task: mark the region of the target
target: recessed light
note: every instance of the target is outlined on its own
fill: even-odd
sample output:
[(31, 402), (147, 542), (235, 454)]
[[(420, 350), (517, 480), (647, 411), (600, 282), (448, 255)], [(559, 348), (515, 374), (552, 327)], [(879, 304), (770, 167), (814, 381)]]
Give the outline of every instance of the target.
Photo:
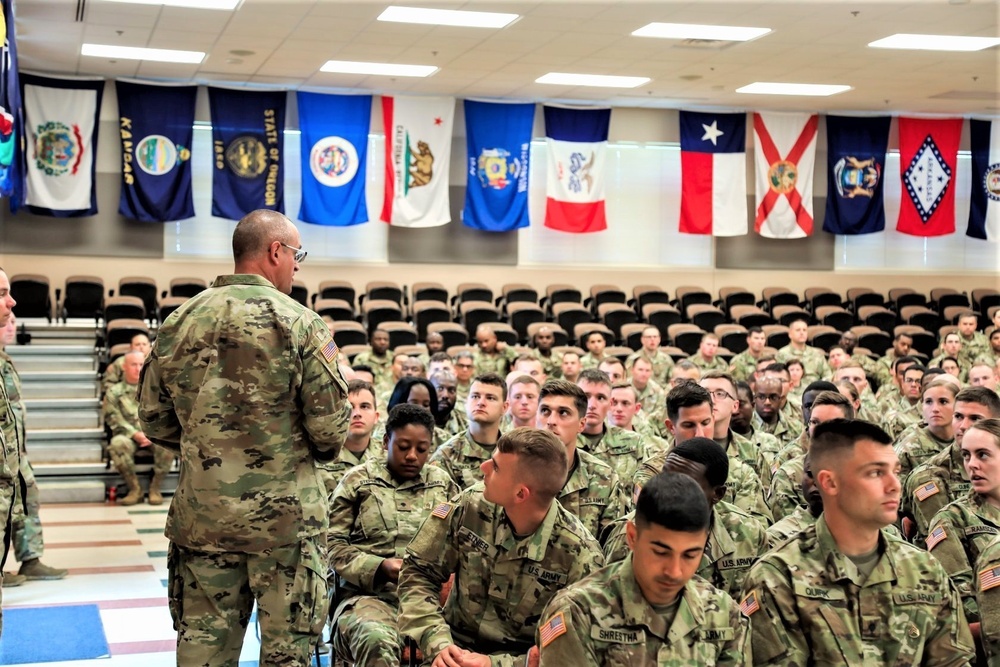
[(765, 82), (755, 82), (746, 86), (736, 89), (736, 93), (757, 94), (782, 95), (815, 96), (828, 96), (844, 92), (851, 89), (851, 86), (843, 85), (809, 84)]
[(376, 18), (380, 21), (436, 25), (465, 27), (488, 28), (503, 28), (520, 17), (516, 14), (487, 12), (434, 9), (414, 7), (390, 6)]
[(320, 69), (321, 72), (393, 76), (414, 77), (427, 77), (439, 70), (437, 66), (363, 62), (330, 60), (325, 63)]
[(910, 34), (901, 33), (871, 42), (867, 46), (875, 48), (942, 51), (977, 51), (992, 47), (1000, 44), (1000, 38), (988, 37), (956, 36), (924, 34)]
[(553, 72), (536, 79), (536, 83), (561, 85), (621, 88), (634, 88), (648, 83), (651, 79), (647, 77), (616, 76), (567, 73), (559, 73)]
[(159, 5), (175, 7), (204, 9), (217, 10), (234, 10), (241, 0), (103, 0), (107, 2), (115, 2), (132, 4), (155, 5)]
[(751, 40), (771, 32), (768, 28), (670, 23), (653, 22), (631, 33), (634, 36), (673, 39), (691, 39), (737, 41), (746, 41)]
[(204, 52), (117, 46), (84, 43), (81, 49), (81, 55), (88, 56), (126, 59), (191, 64), (200, 64), (206, 56)]

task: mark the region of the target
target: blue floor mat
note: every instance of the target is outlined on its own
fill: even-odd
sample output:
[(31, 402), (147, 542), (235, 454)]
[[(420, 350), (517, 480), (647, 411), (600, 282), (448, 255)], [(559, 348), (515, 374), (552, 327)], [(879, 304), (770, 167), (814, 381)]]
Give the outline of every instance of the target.
[(0, 639), (0, 665), (82, 660), (109, 657), (110, 653), (99, 611), (98, 605), (62, 606), (3, 609), (3, 630)]

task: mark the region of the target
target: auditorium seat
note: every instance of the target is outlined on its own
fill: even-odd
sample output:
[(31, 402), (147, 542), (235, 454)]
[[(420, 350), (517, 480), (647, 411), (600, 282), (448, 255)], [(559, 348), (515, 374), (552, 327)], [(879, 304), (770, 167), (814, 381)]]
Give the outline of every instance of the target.
[(984, 314), (988, 312), (989, 308), (1000, 305), (1000, 290), (992, 288), (978, 288), (971, 291), (973, 307), (979, 312)]
[(789, 326), (792, 322), (800, 319), (805, 320), (807, 324), (813, 321), (812, 315), (800, 306), (796, 305), (776, 305), (770, 310), (777, 322), (785, 326)]
[(752, 327), (761, 327), (775, 323), (774, 318), (768, 313), (758, 306), (753, 304), (734, 304), (730, 310), (730, 319), (735, 323), (742, 325), (748, 329)]
[(602, 334), (608, 346), (615, 344), (615, 340), (614, 333), (604, 324), (597, 322), (583, 322), (575, 325), (573, 329), (573, 339), (585, 352), (587, 349), (585, 342), (586, 337), (591, 333), (598, 332)]
[(518, 334), (512, 326), (504, 322), (497, 321), (495, 322), (486, 322), (482, 325), (491, 329), (497, 337), (498, 341), (503, 342), (511, 347), (518, 345)]
[(362, 324), (353, 320), (333, 321), (329, 326), (331, 332), (337, 345), (341, 348), (352, 345), (357, 345), (366, 346), (369, 338), (368, 333)]
[(873, 330), (858, 336), (858, 346), (855, 350), (855, 354), (861, 348), (865, 348), (878, 357), (884, 356), (885, 352), (892, 346), (892, 338), (885, 332), (877, 328), (871, 327)]
[(152, 319), (158, 316), (158, 297), (159, 295), (157, 283), (152, 277), (144, 276), (128, 276), (120, 279), (118, 283), (118, 296), (131, 296), (141, 298), (148, 318)]
[[(360, 353), (368, 349), (368, 345), (354, 343), (347, 345), (340, 345), (338, 342), (338, 347), (340, 350), (342, 355), (347, 359), (349, 363), (353, 363), (354, 358)], [(335, 340), (336, 342), (336, 335)]]
[(798, 295), (786, 287), (778, 286), (765, 287), (762, 291), (762, 301), (758, 304), (773, 313), (775, 307), (785, 305), (789, 306), (794, 305), (798, 306), (800, 302)]
[(684, 351), (686, 355), (693, 355), (698, 349), (702, 338), (707, 332), (696, 325), (688, 323), (679, 323), (671, 325), (668, 329), (668, 334), (671, 345)]
[(192, 297), (207, 289), (208, 285), (204, 279), (193, 277), (178, 277), (170, 280), (169, 287), (168, 296), (175, 297)]
[(367, 299), (362, 302), (362, 317), (366, 328), (369, 333), (373, 332), (381, 322), (388, 321), (401, 321), (403, 318), (403, 312), (400, 303), (391, 299)]
[(502, 313), (507, 313), (507, 304), (527, 302), (534, 305), (538, 305), (538, 292), (531, 285), (524, 283), (506, 283), (501, 288), (501, 295), (496, 299), (495, 304), (500, 308)]
[(809, 287), (804, 290), (803, 296), (806, 309), (815, 314), (818, 308), (826, 306), (832, 306), (843, 307), (843, 299), (841, 295), (826, 287)]
[(64, 322), (70, 317), (79, 318), (92, 318), (97, 322), (103, 314), (104, 294), (104, 283), (100, 277), (87, 275), (75, 275), (67, 278), (65, 284), (65, 295), (61, 305), (57, 305)]
[(559, 283), (546, 286), (546, 295), (542, 297), (540, 304), (551, 318), (554, 314), (554, 306), (560, 303), (569, 303), (582, 304), (582, 295), (579, 289), (572, 285)]
[(619, 359), (622, 363), (634, 352), (630, 347), (614, 345), (606, 348), (604, 353), (607, 357)]
[(876, 327), (887, 333), (891, 333), (898, 322), (898, 314), (882, 306), (870, 305), (872, 306), (861, 306), (857, 312), (859, 322), (867, 325)]
[(450, 307), (445, 303), (438, 300), (418, 300), (413, 302), (410, 308), (411, 314), (411, 318), (416, 328), (418, 336), (418, 341), (425, 343), (429, 325), (436, 322), (452, 322), (452, 315)]
[(739, 324), (726, 323), (715, 326), (712, 332), (720, 339), (720, 345), (728, 349), (734, 354), (739, 354), (746, 350), (748, 346), (746, 339), (747, 335), (747, 328)]
[(732, 317), (731, 313), (734, 306), (745, 305), (755, 305), (756, 301), (756, 296), (751, 292), (742, 287), (734, 286), (720, 288), (718, 305), (721, 309)]
[(320, 282), (318, 292), (312, 296), (314, 303), (317, 298), (322, 299), (339, 299), (345, 301), (351, 305), (352, 309), (356, 308), (356, 290), (351, 282), (342, 280), (325, 280)]
[(942, 309), (941, 313), (943, 317), (943, 321), (947, 323), (957, 324), (959, 316), (964, 313), (971, 312), (977, 317), (977, 329), (978, 327), (978, 320), (980, 316), (979, 312), (971, 310), (970, 306), (960, 305), (951, 305)]
[(948, 307), (953, 306), (961, 306), (969, 308), (971, 304), (967, 295), (952, 288), (944, 287), (930, 289), (930, 302), (929, 307), (941, 313)]
[(359, 305), (364, 311), (364, 301), (394, 301), (398, 306), (402, 307), (403, 303), (403, 289), (399, 284), (393, 281), (377, 280), (379, 281), (369, 281), (366, 285), (364, 294), (362, 294), (359, 300)]
[(389, 347), (393, 350), (402, 345), (417, 345), (417, 332), (413, 325), (404, 321), (384, 321), (379, 324), (379, 328), (385, 330), (389, 335)]
[(686, 319), (700, 328), (706, 331), (714, 331), (715, 327), (728, 321), (724, 312), (714, 305), (701, 303), (695, 303), (687, 306), (686, 311)]
[(169, 315), (187, 300), (190, 297), (164, 297), (159, 302), (158, 316), (157, 318), (158, 322), (162, 324)]
[(889, 303), (890, 307), (898, 313), (904, 308), (910, 306), (927, 306), (927, 299), (925, 295), (907, 287), (898, 287), (892, 288), (888, 291)]
[(579, 303), (567, 301), (553, 304), (551, 311), (553, 319), (563, 329), (568, 332), (572, 332), (577, 324), (594, 321), (594, 317), (590, 310), (586, 308)]
[(779, 349), (789, 344), (790, 340), (788, 333), (788, 327), (781, 324), (772, 324), (761, 327), (766, 337), (768, 347)]
[(314, 301), (313, 308), (318, 315), (322, 316), (328, 316), (335, 321), (354, 320), (355, 317), (353, 309), (347, 301), (340, 299), (325, 298)]
[(569, 342), (569, 333), (555, 322), (538, 322), (527, 325), (527, 334), (529, 341), (533, 339), (538, 330), (543, 327), (547, 327), (552, 331), (554, 338), (554, 343), (553, 347), (566, 346)]
[(668, 340), (668, 330), (671, 325), (681, 323), (682, 319), (681, 313), (673, 306), (665, 303), (654, 302), (645, 304), (642, 308), (642, 319), (651, 325), (657, 327), (660, 332), (662, 340)]
[(601, 320), (615, 335), (618, 342), (623, 341), (621, 334), (621, 329), (623, 325), (636, 323), (639, 318), (632, 308), (623, 303), (617, 302), (603, 302), (598, 307), (598, 314)]
[(407, 344), (403, 345), (399, 345), (392, 348), (394, 354), (405, 354), (409, 356), (419, 356), (427, 353), (426, 345), (420, 344)]
[(109, 366), (120, 357), (130, 351), (131, 347), (130, 343), (119, 343), (109, 348), (106, 362)]
[(468, 332), (457, 322), (432, 322), (427, 325), (427, 333), (440, 333), (444, 342), (444, 348), (449, 350), (449, 355), (451, 347), (464, 346), (468, 345), (469, 337)]
[(919, 326), (928, 331), (936, 331), (942, 324), (941, 315), (934, 310), (923, 306), (905, 306), (900, 311), (900, 317), (905, 323)]
[(657, 285), (643, 284), (634, 286), (632, 292), (633, 297), (628, 303), (635, 306), (637, 312), (641, 314), (646, 306), (650, 304), (671, 304), (671, 298), (667, 292)]
[(13, 311), (18, 319), (44, 317), (50, 324), (52, 319), (52, 300), (50, 292), (50, 281), (46, 276), (38, 274), (18, 274), (9, 277), (11, 295), (16, 301)]
[(476, 330), (480, 324), (492, 322), (498, 322), (500, 319), (499, 311), (490, 300), (473, 300), (463, 301), (458, 305), (459, 311), (460, 321), (466, 329), (470, 337), (470, 340), (474, 340)]
[[(661, 346), (660, 350), (666, 354), (670, 355), (675, 362), (685, 359), (690, 355), (680, 348), (675, 346), (669, 345), (671, 346)], [(670, 389), (668, 387), (664, 389)]]
[(437, 301), (447, 304), (449, 299), (449, 294), (444, 285), (438, 282), (429, 282), (425, 281), (413, 283), (410, 288), (410, 299), (407, 303), (414, 303), (422, 301)]
[(816, 320), (821, 324), (829, 326), (841, 332), (849, 330), (856, 323), (854, 314), (840, 306), (831, 305), (829, 306), (820, 306), (814, 312)]
[(123, 318), (109, 321), (105, 327), (104, 340), (105, 347), (110, 348), (116, 345), (123, 344), (129, 344), (134, 336), (140, 333), (149, 334), (149, 328), (143, 319), (127, 319)]
[(643, 330), (649, 326), (647, 323), (639, 322), (623, 324), (620, 331), (620, 339), (623, 343), (634, 351), (638, 351), (641, 346), (641, 338)]
[(591, 286), (588, 298), (584, 300), (584, 305), (590, 307), (595, 314), (599, 315), (599, 306), (605, 303), (615, 303), (624, 305), (626, 302), (626, 294), (617, 285), (607, 284), (599, 284)]
[(302, 305), (308, 307), (308, 288), (304, 282), (298, 280), (294, 280), (292, 286), (290, 294), (291, 298)]
[(675, 291), (675, 305), (682, 314), (686, 314), (689, 306), (696, 304), (704, 304), (711, 305), (712, 301), (711, 294), (700, 286), (684, 285), (677, 287)]
[(523, 302), (514, 302), (506, 304), (506, 312), (508, 321), (517, 333), (519, 341), (522, 343), (527, 344), (529, 340), (528, 329), (531, 324), (545, 321), (544, 311), (535, 303), (525, 301)]
[(833, 327), (821, 324), (808, 327), (807, 339), (810, 345), (821, 349), (825, 352), (829, 352), (830, 348), (838, 344), (841, 336), (841, 332)]
[(915, 350), (929, 357), (933, 355), (934, 350), (938, 347), (938, 340), (936, 334), (932, 333), (920, 326), (907, 324), (896, 326), (892, 335), (895, 336), (904, 333), (910, 336), (912, 340), (911, 349)]
[(146, 308), (141, 298), (132, 296), (114, 296), (105, 299), (104, 306), (103, 318), (105, 322), (109, 322), (119, 319), (125, 319), (146, 320)]
[(885, 306), (885, 299), (883, 295), (867, 287), (856, 287), (847, 289), (846, 296), (846, 307), (857, 313), (860, 307), (865, 306)]
[(494, 300), (494, 294), (492, 289), (484, 283), (478, 282), (463, 282), (458, 285), (455, 294), (451, 299), (452, 303), (456, 308), (459, 313), (461, 304), (471, 301), (479, 301), (488, 302), (492, 304)]

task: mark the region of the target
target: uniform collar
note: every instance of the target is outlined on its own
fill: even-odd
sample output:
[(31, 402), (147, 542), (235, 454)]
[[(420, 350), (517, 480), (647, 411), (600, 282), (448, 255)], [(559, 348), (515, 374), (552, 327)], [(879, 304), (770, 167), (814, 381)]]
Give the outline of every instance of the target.
[(491, 458), (493, 453), (493, 448), (488, 448), (476, 442), (472, 437), (471, 430), (466, 429), (463, 435), (463, 442), (460, 453), (469, 458), (475, 458), (483, 460)]
[(506, 554), (498, 556), (498, 561), (524, 559), (542, 563), (545, 558), (547, 547), (553, 538), (561, 507), (557, 500), (553, 500), (545, 517), (533, 534), (519, 539), (514, 534), (512, 526), (504, 511), (500, 509), (503, 516), (497, 531), (498, 545)]
[(618, 578), (622, 594), (622, 611), (625, 623), (629, 626), (643, 626), (653, 634), (672, 643), (676, 643), (696, 629), (704, 624), (705, 612), (697, 596), (692, 593), (692, 584), (688, 581), (681, 593), (681, 599), (671, 624), (668, 628), (663, 617), (656, 612), (644, 597), (637, 583), (633, 566), (633, 557), (631, 552), (622, 563)]
[(711, 525), (705, 551), (705, 558), (710, 563), (714, 563), (720, 560), (723, 556), (735, 553), (736, 549), (736, 545), (721, 519), (718, 507), (718, 504), (712, 507)]
[(880, 531), (879, 540), (879, 548), (882, 553), (875, 567), (868, 578), (862, 584), (860, 574), (857, 568), (849, 558), (840, 552), (825, 520), (825, 516), (821, 514), (815, 525), (817, 546), (825, 562), (827, 575), (832, 583), (838, 583), (848, 582), (860, 587), (866, 587), (897, 580), (896, 569), (892, 553), (884, 537)]
[(211, 287), (219, 287), (231, 285), (254, 285), (265, 286), (274, 288), (274, 285), (268, 280), (262, 276), (255, 274), (230, 274), (218, 276), (212, 283)]

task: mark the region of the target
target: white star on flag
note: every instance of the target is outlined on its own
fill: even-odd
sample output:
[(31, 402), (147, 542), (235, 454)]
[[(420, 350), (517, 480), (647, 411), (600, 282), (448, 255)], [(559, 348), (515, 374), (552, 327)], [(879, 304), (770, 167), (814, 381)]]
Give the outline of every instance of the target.
[(705, 133), (701, 139), (703, 140), (708, 140), (712, 141), (713, 145), (717, 145), (717, 138), (725, 133), (717, 128), (717, 121), (713, 120), (711, 125), (701, 124), (705, 131)]

